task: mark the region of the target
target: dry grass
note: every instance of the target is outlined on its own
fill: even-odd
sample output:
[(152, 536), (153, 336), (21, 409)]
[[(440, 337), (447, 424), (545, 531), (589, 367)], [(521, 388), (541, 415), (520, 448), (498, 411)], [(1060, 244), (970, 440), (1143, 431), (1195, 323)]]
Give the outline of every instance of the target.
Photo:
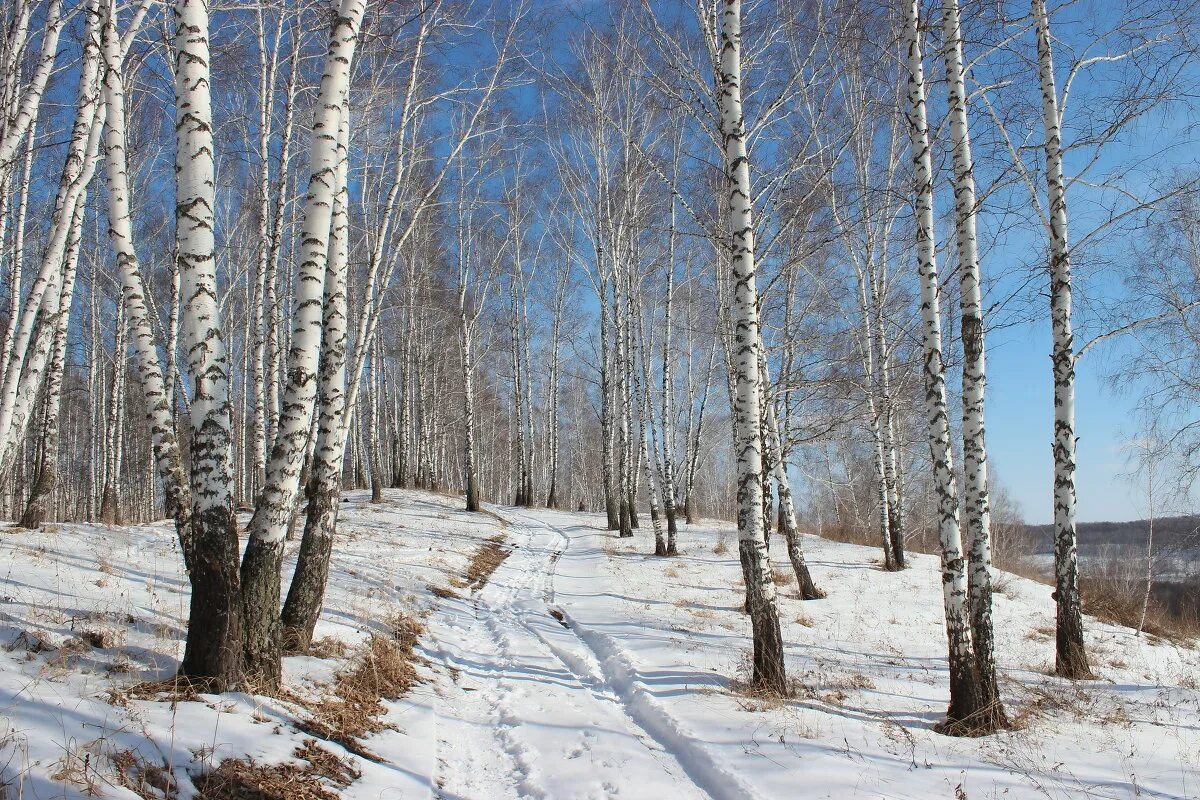
[(1093, 705), (1093, 699), (1079, 686), (1056, 683), (1032, 684), (1023, 686), (1023, 695), (1010, 714), (1011, 729), (1018, 730), (1028, 729), (1036, 719), (1053, 715), (1068, 714), (1076, 719), (1082, 719), (1087, 716)]
[[(1106, 579), (1085, 579), (1080, 581), (1083, 612), (1111, 624), (1137, 629), (1142, 622), (1142, 607), (1143, 595), (1140, 589), (1130, 585), (1125, 581)], [(1200, 637), (1200, 622), (1189, 617), (1169, 614), (1152, 597), (1141, 630), (1149, 635), (1185, 645)]]
[(466, 578), (467, 584), (473, 591), (477, 591), (485, 585), (492, 575), (510, 554), (510, 549), (504, 546), (505, 535), (500, 534), (484, 542), (475, 552), (466, 570)]
[(431, 594), (440, 599), (461, 599), (461, 596), (450, 588), (427, 583), (426, 588)]
[(416, 670), (419, 659), (413, 652), (422, 631), (422, 625), (414, 618), (401, 614), (390, 620), (388, 634), (376, 633), (358, 650), (350, 667), (338, 673), (333, 688), (333, 695), (309, 705), (310, 718), (297, 725), (300, 729), (320, 738), (339, 743), (348, 750), (364, 757), (380, 760), (359, 742), (363, 737), (388, 728), (382, 720), (387, 711), (382, 702), (404, 696), (419, 679)]
[(107, 649), (120, 646), (123, 640), (122, 632), (107, 628), (100, 627), (96, 628), (85, 628), (78, 635), (77, 639), (92, 648)]
[(61, 646), (49, 632), (32, 629), (27, 629), (21, 631), (7, 647), (8, 651), (24, 651), (31, 654), (54, 652)]
[(772, 578), (774, 583), (778, 586), (787, 586), (794, 582), (795, 578), (794, 574), (790, 569), (774, 568)]
[(332, 659), (345, 657), (348, 651), (347, 646), (345, 642), (335, 637), (323, 637), (323, 638), (312, 641), (306, 651), (306, 655), (322, 659)]
[(107, 701), (114, 706), (127, 706), (130, 699), (176, 702), (201, 701), (200, 693), (206, 688), (182, 676), (175, 676), (164, 680), (143, 682), (123, 687), (110, 687), (107, 691)]
[(260, 765), (249, 759), (226, 759), (215, 769), (204, 773), (193, 780), (197, 790), (195, 797), (199, 800), (338, 800), (340, 795), (326, 784), (311, 768), (295, 763), (271, 765)]
[(100, 761), (96, 754), (96, 746), (102, 740), (96, 740), (80, 746), (72, 746), (66, 749), (62, 757), (54, 764), (55, 770), (50, 775), (51, 779), (74, 788), (84, 795), (91, 797), (104, 795), (103, 789), (105, 782), (98, 769)]
[(736, 701), (742, 710), (759, 712), (773, 710), (786, 704), (789, 699), (803, 695), (804, 688), (799, 681), (793, 678), (788, 678), (785, 693), (756, 684), (753, 680), (753, 655), (751, 650), (742, 652), (734, 676), (729, 680), (728, 688), (736, 697)]
[(320, 746), (315, 740), (309, 739), (296, 749), (294, 755), (309, 762), (311, 772), (321, 777), (340, 788), (344, 788), (360, 778), (361, 773), (350, 760), (342, 758), (325, 748)]
[(1055, 629), (1052, 627), (1041, 626), (1028, 631), (1024, 635), (1024, 639), (1028, 641), (1037, 641), (1042, 639), (1053, 638), (1055, 635)]
[(176, 793), (175, 783), (169, 771), (163, 766), (146, 762), (133, 750), (127, 750), (116, 753), (111, 759), (116, 769), (117, 779), (122, 786), (144, 800), (161, 800), (174, 797)]

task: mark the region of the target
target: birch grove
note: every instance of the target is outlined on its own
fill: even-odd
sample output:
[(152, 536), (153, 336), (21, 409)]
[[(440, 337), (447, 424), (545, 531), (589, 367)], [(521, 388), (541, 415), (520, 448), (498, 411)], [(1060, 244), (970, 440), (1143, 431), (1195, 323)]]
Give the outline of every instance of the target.
[[(401, 490), (452, 494), (483, 523), (505, 506), (572, 513), (671, 571), (702, 547), (705, 525), (736, 525), (750, 691), (786, 697), (799, 653), (786, 637), (790, 598), (814, 603), (846, 591), (821, 557), (819, 536), (870, 545), (875, 586), (940, 565), (950, 703), (940, 733), (979, 736), (1009, 727), (1004, 620), (992, 613), (998, 573), (1026, 556), (1000, 538), (1013, 518), (1004, 481), (1018, 445), (1004, 440), (1015, 363), (1047, 378), (1042, 414), (1053, 448), (1020, 453), (1022, 491), (1036, 482), (1048, 502), (1024, 512), (1053, 526), (1054, 666), (1063, 679), (1091, 680), (1088, 563), (1079, 561), (1078, 523), (1090, 519), (1091, 365), (1131, 392), (1157, 443), (1155, 467), (1187, 496), (1200, 469), (1192, 412), (1195, 376), (1178, 361), (1196, 353), (1196, 179), (1171, 128), (1157, 144), (1136, 139), (1141, 125), (1190, 108), (1191, 27), (1166, 0), (1097, 16), (1093, 26), (1042, 0), (1019, 6), (909, 0), (900, 5), (687, 0), (595, 3), (595, 14), (554, 16), (536, 3), (342, 0), (211, 4), (206, 0), (12, 0), (0, 13), (0, 515), (28, 529), (84, 520), (112, 526), (170, 519), (190, 588), (178, 679), (203, 691), (286, 692), (284, 658), (311, 652), (338, 554), (342, 492), (368, 489), (371, 505), (389, 505)], [(1048, 353), (1019, 352), (998, 330), (1042, 331)], [(1151, 604), (1153, 545), (1147, 546), (1138, 602)]]

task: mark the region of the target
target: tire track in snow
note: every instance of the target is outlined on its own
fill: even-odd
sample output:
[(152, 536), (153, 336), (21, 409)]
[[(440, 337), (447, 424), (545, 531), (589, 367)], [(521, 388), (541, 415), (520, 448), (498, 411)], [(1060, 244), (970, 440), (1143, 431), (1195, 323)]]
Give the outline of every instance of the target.
[[(496, 669), (483, 669), (471, 680), (479, 686), (464, 686), (461, 682), (462, 673), (473, 665), (462, 656), (469, 654), (482, 661), (490, 656), (498, 663), (502, 657), (487, 620), (494, 611), (477, 596), (454, 601), (438, 612), (427, 627), (438, 649), (437, 655), (453, 679), (453, 686), (448, 688), (454, 699), (441, 692), (444, 708), (435, 708), (438, 736), (433, 789), (435, 797), (471, 798), (485, 795), (492, 798), (544, 797), (544, 792), (530, 782), (531, 766), (523, 760), (509, 733), (510, 726), (500, 706), (500, 675)], [(454, 632), (455, 646), (451, 649), (433, 632), (440, 627)], [(516, 593), (516, 588), (507, 585), (502, 599), (511, 600)], [(457, 622), (468, 613), (471, 621), (465, 627)], [(492, 653), (481, 652), (489, 645)]]
[[(472, 773), (478, 756), (469, 749), (486, 744), (476, 732), (465, 742), (457, 741), (466, 728), (461, 718), (486, 716), (493, 721), (490, 746), (503, 752), (505, 790), (521, 797), (567, 798), (666, 797), (688, 800), (711, 797), (691, 780), (687, 770), (631, 717), (577, 638), (547, 614), (554, 600), (554, 569), (571, 540), (564, 532), (543, 525), (521, 522), (508, 528), (514, 538), (512, 554), (473, 599), (449, 600), (430, 621), (431, 629), (451, 629), (439, 644), (448, 667), (462, 670), (460, 682), (478, 684), (478, 692), (448, 691), (438, 712), (446, 733), (439, 734), (438, 783), (450, 797), (493, 797)], [(465, 615), (472, 617), (466, 626), (461, 624)]]
[[(756, 795), (755, 790), (736, 773), (722, 766), (696, 739), (680, 729), (679, 724), (644, 686), (628, 656), (611, 636), (587, 627), (554, 602), (553, 573), (548, 577), (551, 585), (546, 595), (547, 615), (557, 612), (554, 616), (587, 654), (583, 657), (563, 651), (544, 639), (546, 646), (584, 682), (590, 681), (620, 704), (624, 715), (684, 770), (694, 785), (714, 800), (739, 800)], [(569, 545), (572, 537), (562, 528), (527, 514), (515, 512), (527, 522), (557, 533), (563, 546), (553, 561), (554, 568)]]

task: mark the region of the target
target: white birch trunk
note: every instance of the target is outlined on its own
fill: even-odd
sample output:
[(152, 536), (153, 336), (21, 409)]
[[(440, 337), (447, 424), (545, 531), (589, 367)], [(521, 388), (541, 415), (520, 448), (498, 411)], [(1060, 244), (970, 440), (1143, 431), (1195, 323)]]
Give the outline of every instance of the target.
[(907, 85), (907, 114), (915, 184), (916, 246), (920, 292), (925, 400), (936, 503), (949, 660), (950, 696), (946, 730), (952, 733), (972, 719), (981, 707), (970, 637), (966, 568), (960, 536), (957, 489), (953, 465), (943, 357), (933, 207), (933, 176), (926, 106), (922, 51), (919, 36), (919, 0), (905, 0), (903, 42), (906, 53)]
[[(667, 524), (666, 556), (677, 556), (677, 494), (673, 448), (674, 430), (672, 417), (673, 411), (673, 390), (671, 364), (672, 322), (675, 258), (677, 238), (676, 215), (676, 192), (671, 191), (670, 227), (668, 245), (666, 283), (664, 295), (664, 328), (662, 352), (661, 410), (662, 436), (661, 454), (664, 510)], [(674, 152), (676, 173), (678, 171), (679, 143), (677, 139)]]
[(1050, 296), (1052, 339), (1052, 366), (1054, 385), (1054, 434), (1052, 446), (1054, 465), (1053, 505), (1054, 509), (1056, 629), (1056, 672), (1066, 678), (1085, 679), (1092, 677), (1084, 643), (1079, 583), (1076, 533), (1075, 357), (1071, 316), (1072, 292), (1067, 210), (1062, 149), (1061, 120), (1052, 53), (1049, 17), (1044, 0), (1032, 0), (1032, 10), (1036, 25), (1039, 77), (1041, 87), (1050, 229)]
[(771, 471), (777, 486), (781, 525), (788, 557), (797, 581), (798, 590), (802, 600), (822, 599), (827, 594), (816, 586), (808, 568), (800, 539), (800, 535), (780, 434), (768, 364), (760, 349), (760, 367), (764, 390), (763, 395), (765, 439)]
[(296, 567), (282, 612), (283, 646), (288, 652), (305, 652), (309, 646), (322, 604), (329, 570), (329, 560), (337, 521), (341, 483), (347, 437), (343, 424), (346, 402), (347, 304), (347, 276), (349, 257), (348, 176), (349, 98), (344, 96), (338, 132), (338, 162), (334, 174), (335, 190), (329, 258), (324, 288), (323, 327), (319, 376), (320, 406), (309, 481), (306, 520)]
[(109, 234), (115, 251), (128, 336), (133, 342), (155, 468), (163, 485), (165, 510), (175, 523), (186, 568), (191, 570), (194, 560), (190, 521), (191, 501), (169, 403), (165, 380), (151, 326), (142, 277), (134, 243), (130, 205), (126, 150), (124, 85), (114, 9), (110, 4), (103, 29), (104, 72), (103, 91), (106, 108), (106, 129), (104, 147), (108, 193)]
[(11, 355), (0, 391), (0, 478), (13, 466), (16, 449), (25, 433), (35, 399), (42, 384), (53, 338), (48, 329), (34, 341), (36, 323), (40, 315), (48, 320), (58, 314), (66, 250), (76, 221), (75, 206), (93, 176), (99, 151), (102, 121), (98, 119), (100, 103), (98, 80), (99, 54), (99, 26), (93, 24), (86, 33), (77, 92), (76, 115), (61, 175), (48, 237), (39, 269), (25, 298), (19, 322), (12, 340)]
[(68, 19), (63, 13), (63, 0), (51, 0), (44, 21), (40, 53), (29, 84), (25, 88), (14, 116), (3, 129), (3, 134), (0, 138), (0, 174), (5, 175), (10, 173), (19, 147), (27, 132), (36, 120), (45, 89), (54, 67), (60, 35)]
[(741, 24), (742, 0), (727, 0), (722, 11), (719, 38), (720, 62), (716, 78), (720, 104), (720, 130), (723, 141), (728, 190), (728, 229), (731, 243), (733, 292), (729, 312), (733, 324), (734, 372), (733, 408), (738, 494), (738, 536), (753, 633), (753, 684), (761, 689), (783, 695), (788, 692), (772, 571), (767, 553), (762, 517), (762, 455), (759, 448), (761, 423), (760, 394), (758, 296), (755, 281), (755, 255), (751, 181), (742, 105)]
[(175, 40), (176, 225), (175, 256), (180, 275), (182, 299), (181, 343), (190, 369), (191, 483), (194, 562), (188, 631), (181, 673), (219, 692), (233, 686), (241, 679), (238, 544), (233, 492), (231, 396), (228, 358), (222, 331), (216, 280), (215, 221), (215, 160), (211, 101), (208, 5), (206, 0), (176, 0), (174, 6)]
[(281, 676), (280, 572), (283, 544), (297, 493), (313, 412), (323, 320), (322, 312), (333, 207), (337, 193), (338, 131), (343, 113), (343, 98), (348, 94), (351, 68), (365, 9), (365, 0), (342, 0), (332, 30), (316, 108), (309, 163), (311, 172), (301, 231), (301, 260), (297, 280), (292, 337), (288, 355), (288, 382), (284, 394), (278, 431), (272, 449), (263, 490), (250, 525), (250, 538), (242, 568), (243, 612), (245, 616), (246, 673), (266, 687), (277, 687)]
[[(31, 124), (21, 173), (22, 177), (18, 191), (18, 210), (14, 233), (14, 241), (10, 257), (10, 281), (9, 316), (0, 353), (0, 381), (2, 381), (11, 360), (13, 340), (19, 314), (24, 255), (24, 241), (28, 204), (28, 198), (35, 147), (36, 124)], [(5, 240), (4, 230), (7, 222), (8, 187), (0, 181), (0, 192), (4, 195), (0, 200), (0, 247)]]
[(50, 515), (50, 506), (58, 481), (58, 448), (60, 428), (59, 419), (63, 380), (65, 372), (71, 307), (82, 234), (82, 220), (85, 203), (81, 200), (76, 206), (71, 237), (67, 247), (63, 282), (60, 290), (59, 313), (55, 322), (55, 332), (45, 381), (43, 419), (39, 444), (40, 462), (35, 473), (29, 498), (20, 520), (21, 527), (32, 529), (40, 528)]
[[(653, 416), (653, 406), (649, 365), (647, 358), (649, 349), (641, 322), (640, 306), (630, 319), (631, 328), (635, 326), (635, 351), (633, 355), (636, 360), (633, 371), (633, 382), (639, 405), (640, 445), (640, 457), (645, 475), (647, 496), (655, 542), (655, 556), (666, 556), (666, 540), (662, 523), (657, 478), (662, 472), (657, 434)], [(641, 377), (639, 382), (638, 369), (640, 365)]]
[(963, 47), (958, 0), (943, 0), (943, 35), (948, 94), (948, 110), (953, 157), (956, 247), (959, 259), (961, 326), (963, 346), (963, 505), (969, 545), (969, 584), (972, 637), (982, 705), (979, 730), (993, 730), (1007, 723), (1000, 697), (996, 673), (992, 619), (990, 511), (985, 430), (985, 407), (986, 367), (981, 276), (976, 231), (976, 195), (968, 118)]

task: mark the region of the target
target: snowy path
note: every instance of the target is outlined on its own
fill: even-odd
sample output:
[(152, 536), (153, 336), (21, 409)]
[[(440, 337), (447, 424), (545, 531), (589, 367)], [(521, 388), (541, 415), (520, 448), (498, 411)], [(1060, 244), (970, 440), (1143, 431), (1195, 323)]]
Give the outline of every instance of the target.
[(627, 704), (629, 695), (611, 682), (594, 651), (561, 616), (555, 604), (556, 569), (572, 541), (566, 532), (526, 515), (506, 511), (508, 543), (514, 550), (485, 587), (472, 597), (451, 601), (430, 620), (429, 629), (441, 660), (455, 680), (435, 705), (437, 740), (436, 784), (442, 798), (515, 797), (576, 798), (655, 797), (687, 799), (712, 797), (690, 776), (683, 763), (645, 728)]

